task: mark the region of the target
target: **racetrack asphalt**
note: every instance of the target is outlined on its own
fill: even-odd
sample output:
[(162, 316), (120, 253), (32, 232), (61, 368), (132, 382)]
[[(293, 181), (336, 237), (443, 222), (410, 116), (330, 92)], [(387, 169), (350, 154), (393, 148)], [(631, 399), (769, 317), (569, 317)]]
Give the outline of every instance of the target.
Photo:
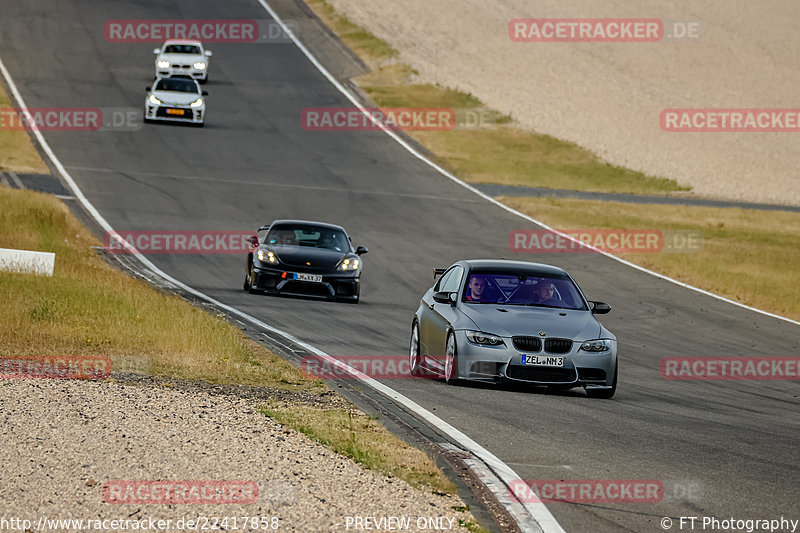
[[(158, 267), (192, 287), (240, 309), (333, 355), (405, 355), (412, 315), (431, 280), (431, 267), (444, 267), (461, 258), (515, 258), (555, 264), (570, 271), (590, 299), (608, 301), (614, 309), (600, 320), (619, 337), (620, 387), (613, 401), (590, 400), (580, 391), (557, 394), (490, 386), (448, 386), (439, 381), (398, 379), (386, 383), (453, 425), (513, 467), (525, 479), (658, 479), (665, 485), (666, 498), (660, 503), (547, 504), (566, 531), (661, 531), (661, 517), (702, 516), (750, 519), (799, 518), (800, 464), (796, 450), (800, 429), (798, 381), (665, 381), (659, 374), (659, 359), (668, 356), (730, 355), (787, 356), (800, 354), (800, 327), (722, 302), (594, 254), (513, 254), (508, 247), (508, 232), (536, 226), (495, 206), (443, 177), (381, 132), (313, 132), (302, 129), (299, 118), (304, 107), (347, 106), (347, 102), (293, 44), (208, 44), (213, 53), (205, 129), (153, 124), (134, 131), (45, 132), (48, 142), (91, 202), (117, 230), (250, 230), (278, 218), (308, 218), (343, 224), (356, 244), (368, 246), (360, 305), (249, 295), (242, 291), (244, 256), (225, 254), (148, 256)], [(0, 54), (30, 107), (122, 107), (141, 111), (147, 86), (152, 80), (154, 43), (116, 44), (105, 41), (102, 26), (110, 19), (268, 19), (256, 0), (137, 1), (29, 0), (3, 6), (0, 21)]]

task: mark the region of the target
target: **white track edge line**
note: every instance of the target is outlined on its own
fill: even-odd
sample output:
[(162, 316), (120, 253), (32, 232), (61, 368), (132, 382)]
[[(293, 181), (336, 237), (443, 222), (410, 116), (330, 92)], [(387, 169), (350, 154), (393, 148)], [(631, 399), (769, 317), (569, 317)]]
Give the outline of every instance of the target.
[[(520, 476), (498, 458), (460, 431), (409, 398), (371, 378), (365, 377), (359, 379), (367, 385), (408, 409), (427, 422), (431, 424), (478, 457), (494, 470), (503, 481), (510, 487), (512, 482), (523, 481)], [(330, 361), (340, 367), (345, 367), (350, 373), (360, 373), (355, 369), (343, 364), (317, 348), (244, 312), (223, 303), (173, 278), (161, 270), (126, 241), (122, 241), (128, 251), (155, 274), (187, 292), (286, 339), (311, 352)], [(84, 195), (38, 129), (32, 128), (32, 132), (42, 148), (65, 180), (75, 196), (101, 227), (109, 234), (116, 234), (112, 227)], [(526, 503), (525, 507), (546, 533), (564, 533), (563, 529), (542, 503)], [(0, 70), (15, 99), (25, 114), (29, 115), (25, 102), (4, 63), (0, 57)], [(26, 116), (30, 120), (33, 124), (32, 117)], [(282, 25), (282, 20), (275, 18)]]
[(332, 76), (327, 70), (299, 40), (291, 30), (264, 0), (258, 0), (318, 70), (356, 107), (379, 128), (402, 146), (414, 156), (449, 179), (499, 207), (509, 212), (568, 239), (576, 243), (637, 270), (716, 299), (760, 314), (788, 322), (800, 326), (800, 322), (795, 320), (754, 307), (742, 303), (680, 281), (638, 265), (608, 252), (583, 243), (569, 235), (549, 226), (545, 223), (518, 211), (502, 203), (458, 178), (426, 157), (398, 135), (376, 120), (348, 89)]
[[(447, 423), (404, 396), (367, 376), (363, 381), (397, 402), (401, 403), (454, 438), (493, 469), (511, 491), (512, 482), (524, 482), (515, 471), (490, 452)], [(478, 191), (457, 178), (426, 158), (402, 139), (376, 120), (361, 104), (316, 58), (265, 0), (257, 0), (282, 28), (300, 50), (319, 71), (325, 77), (352, 103), (368, 118), (413, 155), (457, 183), (513, 213), (524, 216)], [(546, 533), (560, 533), (564, 531), (543, 503), (521, 502), (523, 506)]]

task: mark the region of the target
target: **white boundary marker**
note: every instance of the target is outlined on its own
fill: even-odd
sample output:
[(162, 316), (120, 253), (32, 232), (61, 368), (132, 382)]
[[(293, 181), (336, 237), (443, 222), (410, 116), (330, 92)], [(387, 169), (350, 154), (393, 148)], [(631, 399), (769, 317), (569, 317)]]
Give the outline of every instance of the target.
[(39, 275), (52, 276), (54, 270), (55, 254), (51, 252), (31, 251), (0, 248), (0, 270), (23, 273), (31, 273)]

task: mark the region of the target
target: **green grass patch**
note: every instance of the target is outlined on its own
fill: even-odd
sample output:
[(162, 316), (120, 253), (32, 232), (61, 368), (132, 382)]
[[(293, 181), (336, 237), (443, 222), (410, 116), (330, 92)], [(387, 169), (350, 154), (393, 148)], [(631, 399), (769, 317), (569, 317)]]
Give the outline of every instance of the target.
[(5, 326), (0, 332), (0, 355), (108, 355), (116, 370), (135, 370), (161, 376), (204, 380), (214, 383), (232, 383), (314, 391), (326, 390), (319, 381), (304, 379), (299, 369), (254, 343), (227, 322), (187, 303), (177, 296), (163, 294), (111, 267), (91, 247), (101, 245), (72, 215), (63, 203), (51, 196), (39, 193), (0, 188), (0, 247), (56, 253), (53, 277), (0, 271), (0, 320)]
[(220, 315), (216, 316), (174, 295), (164, 294), (110, 266), (91, 248), (101, 244), (77, 221), (64, 204), (48, 194), (0, 188), (0, 247), (56, 253), (53, 277), (0, 271), (0, 344), (0, 356), (41, 355), (101, 355), (111, 357), (113, 371), (126, 371), (172, 378), (207, 381), (211, 383), (248, 385), (301, 393), (299, 403), (311, 397), (319, 400), (313, 405), (299, 404), (284, 412), (276, 408), (274, 417), (366, 466), (397, 477), (426, 490), (454, 493), (454, 487), (428, 456), (397, 438), (372, 418), (356, 410), (331, 409), (322, 406), (344, 402), (326, 400), (331, 391), (320, 379), (306, 378), (298, 368), (249, 339)]
[(620, 254), (625, 259), (674, 278), (749, 305), (800, 321), (800, 285), (796, 282), (800, 267), (800, 213), (672, 205), (636, 204), (589, 200), (516, 197), (499, 197), (502, 202), (556, 228), (656, 229), (663, 232), (677, 230), (699, 232), (702, 236), (702, 246), (698, 251)]
[(379, 107), (401, 107), (422, 108), (441, 107), (455, 109), (457, 118), (465, 110), (481, 110), (490, 116), (481, 128), (461, 128), (445, 131), (412, 131), (406, 132), (430, 151), (437, 163), (467, 182), (619, 193), (664, 195), (690, 189), (680, 186), (672, 179), (656, 177), (605, 162), (595, 154), (575, 144), (520, 128), (509, 116), (492, 111), (472, 95), (451, 88), (418, 83), (414, 66), (392, 61), (399, 54), (390, 45), (356, 25), (324, 0), (309, 0), (309, 4), (315, 12), (373, 71), (354, 80)]
[[(0, 170), (23, 173), (49, 173), (48, 169), (35, 148), (27, 131), (21, 130), (17, 131), (9, 128), (0, 128)], [(9, 112), (15, 107), (0, 83), (0, 112)]]
[(354, 23), (346, 16), (337, 12), (333, 6), (324, 0), (307, 0), (307, 3), (324, 23), (336, 33), (343, 42), (367, 62), (376, 62), (394, 59), (399, 54), (396, 50), (383, 40), (376, 37), (366, 30)]
[(574, 144), (548, 136), (522, 130), (507, 116), (491, 111), (472, 95), (441, 86), (412, 84), (390, 85), (372, 85), (362, 80), (361, 87), (380, 107), (401, 107), (420, 108), (441, 107), (455, 109), (457, 116), (466, 110), (481, 111), (488, 120), (479, 128), (461, 128), (445, 131), (413, 131), (407, 132), (435, 155), (436, 162), (467, 182), (606, 192), (641, 194), (666, 194), (687, 189), (677, 185), (674, 180), (655, 177), (604, 162), (594, 154)]

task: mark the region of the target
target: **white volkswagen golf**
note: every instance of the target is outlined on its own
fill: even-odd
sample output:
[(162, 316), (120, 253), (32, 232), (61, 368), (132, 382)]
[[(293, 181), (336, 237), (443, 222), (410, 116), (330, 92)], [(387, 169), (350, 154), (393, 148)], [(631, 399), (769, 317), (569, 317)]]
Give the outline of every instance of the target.
[(204, 83), (208, 80), (209, 57), (213, 54), (210, 50), (204, 50), (202, 43), (198, 41), (182, 40), (167, 40), (162, 47), (154, 50), (156, 56), (155, 65), (155, 77), (185, 76)]
[(204, 98), (208, 93), (202, 90), (195, 80), (180, 78), (158, 78), (151, 87), (145, 89), (149, 94), (145, 100), (144, 121), (169, 121), (191, 123), (200, 127), (204, 125), (206, 107)]

